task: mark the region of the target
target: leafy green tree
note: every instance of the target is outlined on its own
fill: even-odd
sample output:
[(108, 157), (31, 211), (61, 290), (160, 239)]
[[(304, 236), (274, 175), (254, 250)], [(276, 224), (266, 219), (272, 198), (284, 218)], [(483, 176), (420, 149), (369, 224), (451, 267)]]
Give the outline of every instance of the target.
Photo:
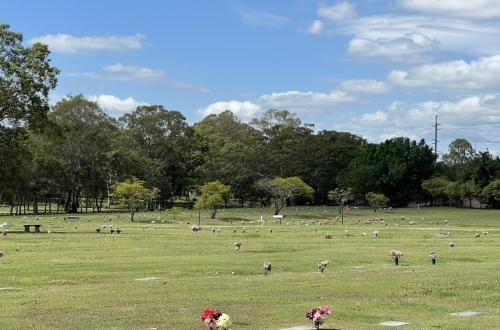
[(461, 182), (457, 181), (453, 181), (448, 184), (448, 185), (446, 189), (446, 193), (449, 198), (455, 202), (457, 206), (460, 206), (461, 202), (460, 200), (461, 196), (461, 192), (460, 188)]
[(480, 196), (481, 192), (481, 187), (471, 180), (464, 182), (462, 182), (459, 186), (459, 190), (462, 198), (468, 199), (469, 203), (469, 208), (472, 208), (472, 202), (473, 198), (478, 197)]
[(192, 128), (188, 125), (184, 116), (179, 111), (170, 111), (159, 105), (138, 106), (134, 112), (126, 114), (119, 119), (133, 143), (136, 155), (148, 161), (144, 163), (143, 172), (141, 176), (147, 183), (160, 189), (159, 201), (162, 207), (166, 206), (174, 195), (181, 195), (187, 191), (186, 185), (190, 171), (189, 162), (190, 153), (192, 148), (191, 141), (193, 133)]
[(339, 214), (340, 214), (345, 203), (353, 199), (353, 196), (352, 191), (350, 188), (346, 189), (340, 188), (335, 188), (334, 190), (330, 190), (328, 193), (328, 199), (332, 201), (334, 201), (335, 204), (339, 206)]
[(9, 25), (0, 24), (0, 201), (4, 193), (18, 201), (22, 181), (26, 182), (22, 164), (29, 159), (27, 152), (28, 148), (26, 144), (26, 126), (41, 128), (45, 122), (46, 115), (49, 110), (49, 104), (48, 100), (50, 90), (56, 88), (58, 69), (50, 65), (49, 52), (48, 47), (37, 42), (30, 47), (23, 46), (23, 35), (9, 30)]
[(210, 218), (214, 219), (221, 205), (230, 197), (231, 193), (230, 187), (218, 181), (213, 181), (207, 183), (200, 188), (201, 195), (197, 201), (196, 207), (206, 209), (211, 209), (211, 214)]
[(446, 164), (454, 166), (459, 166), (464, 164), (473, 157), (475, 153), (473, 148), (471, 144), (468, 140), (463, 138), (459, 138), (451, 142), (449, 146), (448, 153), (443, 156), (443, 159)]
[(54, 168), (55, 181), (57, 180), (63, 191), (61, 192), (64, 197), (66, 212), (77, 212), (81, 202), (81, 198), (85, 197), (87, 201), (93, 200), (99, 211), (103, 200), (108, 194), (112, 184), (112, 168), (113, 136), (117, 134), (118, 128), (115, 120), (104, 113), (97, 103), (89, 100), (81, 95), (65, 97), (55, 105), (49, 115), (51, 129), (46, 129), (38, 139), (43, 139), (38, 144), (42, 146), (44, 151), (40, 158), (45, 162), (50, 162)]
[(405, 205), (410, 201), (418, 200), (422, 194), (421, 184), (433, 174), (435, 159), (432, 149), (422, 139), (420, 142), (412, 141), (408, 138), (398, 137), (386, 141), (380, 144), (367, 144), (361, 146), (347, 168), (341, 175), (342, 183), (347, 186), (352, 187), (354, 195), (359, 198), (363, 198), (368, 192), (373, 191), (381, 192), (389, 198), (392, 204), (399, 205)]
[(437, 177), (430, 179), (422, 181), (422, 188), (426, 191), (432, 196), (431, 205), (432, 206), (434, 200), (439, 199), (442, 204), (442, 199), (448, 197), (447, 193), (447, 189), (450, 183), (448, 179), (441, 177)]
[(300, 196), (312, 197), (314, 193), (314, 189), (307, 184), (298, 177), (292, 177), (284, 178), (278, 177), (272, 180), (268, 179), (262, 179), (257, 182), (257, 187), (271, 196), (274, 208), (274, 214), (278, 215), (281, 210), (287, 203), (292, 198)]
[(382, 193), (368, 192), (365, 197), (369, 204), (375, 209), (387, 206), (389, 203), (389, 199)]
[(266, 170), (263, 148), (263, 139), (259, 132), (247, 124), (243, 123), (230, 111), (225, 111), (219, 114), (206, 116), (200, 123), (195, 124), (193, 160), (196, 164), (194, 173), (201, 182), (214, 181), (218, 180), (230, 186), (235, 196), (243, 207), (245, 200), (254, 200), (256, 196), (253, 186), (256, 180), (263, 177)]
[(120, 200), (126, 204), (129, 209), (131, 216), (131, 221), (134, 222), (134, 215), (140, 205), (148, 202), (157, 197), (159, 192), (157, 188), (150, 189), (145, 186), (145, 182), (137, 179), (136, 177), (122, 182), (117, 183), (113, 186), (113, 190), (112, 195)]
[(487, 200), (492, 205), (496, 202), (500, 202), (500, 178), (489, 183), (488, 185), (483, 188), (482, 193), (482, 197)]
[(172, 207), (172, 208), (168, 210), (168, 214), (169, 213), (173, 215), (173, 219), (174, 221), (176, 220), (176, 216), (179, 215), (184, 212), (184, 208), (180, 207)]
[(313, 134), (312, 125), (306, 124), (303, 125), (297, 116), (285, 110), (281, 111), (270, 109), (259, 118), (252, 120), (251, 125), (261, 132), (264, 138), (264, 153), (266, 157), (266, 161), (267, 169), (265, 175), (269, 177), (289, 177), (302, 175), (305, 171), (303, 166), (306, 160), (309, 156), (307, 145), (304, 143), (306, 138)]
[(314, 202), (317, 204), (325, 204), (328, 200), (328, 192), (341, 184), (339, 176), (342, 170), (346, 168), (355, 155), (357, 151), (366, 141), (358, 136), (347, 132), (325, 131), (305, 136), (300, 142), (296, 149), (302, 156), (297, 159), (294, 165), (296, 173), (312, 186), (315, 190)]
[(50, 90), (56, 87), (57, 81), (56, 75), (60, 72), (57, 68), (50, 66), (49, 51), (47, 46), (37, 42), (30, 47), (22, 46), (23, 38), (22, 34), (10, 31), (8, 25), (0, 23), (0, 128), (6, 128), (21, 125), (25, 122), (33, 125), (42, 123), (49, 109), (48, 99)]

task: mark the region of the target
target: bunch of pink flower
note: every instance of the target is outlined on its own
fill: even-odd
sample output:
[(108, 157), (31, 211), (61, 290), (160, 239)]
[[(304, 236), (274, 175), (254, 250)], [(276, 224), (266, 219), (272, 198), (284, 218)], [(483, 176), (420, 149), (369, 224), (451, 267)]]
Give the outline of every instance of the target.
[(309, 311), (305, 314), (305, 317), (311, 320), (314, 324), (317, 330), (325, 321), (325, 319), (324, 315), (331, 315), (332, 311), (330, 307), (326, 306), (322, 306), (319, 308), (315, 308)]
[(390, 256), (394, 258), (401, 258), (399, 257), (403, 256), (403, 253), (401, 251), (397, 250), (391, 250), (389, 253)]

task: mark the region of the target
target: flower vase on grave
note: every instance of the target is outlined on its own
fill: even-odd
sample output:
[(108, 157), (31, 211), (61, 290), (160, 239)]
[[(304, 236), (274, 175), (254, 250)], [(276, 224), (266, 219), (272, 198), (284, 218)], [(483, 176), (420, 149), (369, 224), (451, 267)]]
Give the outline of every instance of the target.
[(432, 260), (432, 264), (435, 265), (436, 264), (436, 260), (434, 257)]
[(316, 322), (315, 324), (315, 328), (318, 330), (320, 329), (320, 323)]
[(397, 267), (399, 264), (399, 258), (397, 257), (394, 258), (395, 264)]

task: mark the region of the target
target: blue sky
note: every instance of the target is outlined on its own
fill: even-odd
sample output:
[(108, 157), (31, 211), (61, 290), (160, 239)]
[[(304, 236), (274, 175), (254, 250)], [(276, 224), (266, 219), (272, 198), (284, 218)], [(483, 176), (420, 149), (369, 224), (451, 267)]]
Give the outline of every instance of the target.
[(162, 104), (169, 109), (181, 111), (191, 124), (200, 120), (206, 115), (230, 109), (243, 120), (248, 120), (269, 108), (286, 109), (297, 113), (304, 122), (313, 123), (319, 129), (350, 131), (376, 142), (395, 136), (402, 135), (432, 143), (434, 115), (439, 115), (440, 125), (438, 150), (442, 152), (453, 138), (466, 137), (481, 150), (489, 149), (497, 155), (500, 143), (500, 0), (416, 0), (314, 1), (310, 0), (268, 1), (92, 1), (33, 1), (3, 3), (0, 21), (11, 25), (11, 30), (24, 33), (26, 45), (38, 40), (49, 44), (54, 64), (62, 70), (57, 88), (52, 95), (52, 103), (69, 94), (83, 94), (96, 101), (111, 115), (119, 116), (141, 104)]

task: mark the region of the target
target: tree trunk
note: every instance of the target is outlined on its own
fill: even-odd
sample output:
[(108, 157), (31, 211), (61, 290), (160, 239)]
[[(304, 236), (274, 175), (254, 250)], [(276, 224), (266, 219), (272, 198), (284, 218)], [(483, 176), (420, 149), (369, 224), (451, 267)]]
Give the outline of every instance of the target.
[(274, 215), (278, 215), (283, 207), (286, 205), (286, 200), (279, 200), (281, 201), (277, 201), (273, 204), (275, 204), (275, 210)]
[(38, 215), (39, 214), (38, 209), (38, 202), (37, 195), (38, 194), (34, 193), (33, 206), (33, 213), (34, 215)]
[(212, 209), (212, 211), (210, 217), (211, 219), (215, 219), (216, 213), (217, 213), (217, 209)]
[(131, 222), (134, 222), (134, 216), (135, 212), (134, 208), (130, 208), (131, 214)]

